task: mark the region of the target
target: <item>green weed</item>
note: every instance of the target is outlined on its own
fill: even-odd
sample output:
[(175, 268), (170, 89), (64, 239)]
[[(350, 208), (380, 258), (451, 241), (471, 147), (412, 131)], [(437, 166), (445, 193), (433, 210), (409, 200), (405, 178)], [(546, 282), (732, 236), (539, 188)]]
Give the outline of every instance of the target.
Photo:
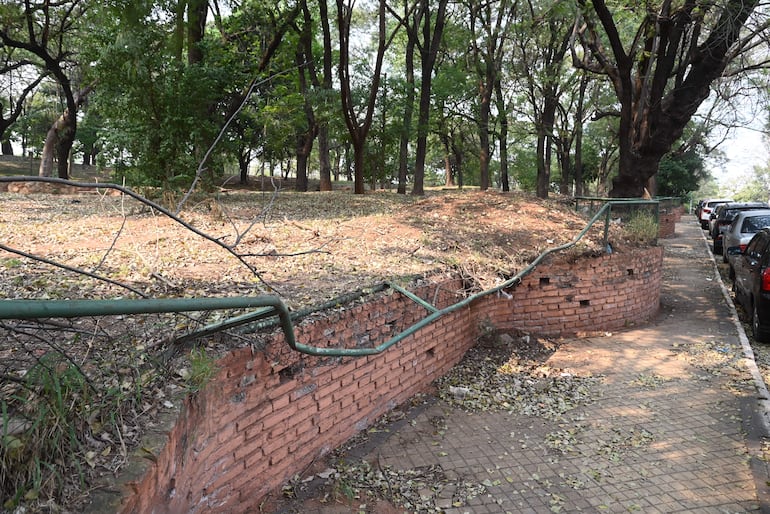
[(186, 379), (188, 390), (192, 393), (198, 392), (206, 386), (218, 371), (214, 358), (207, 355), (205, 348), (201, 348), (192, 350), (189, 357), (190, 365), (190, 371)]

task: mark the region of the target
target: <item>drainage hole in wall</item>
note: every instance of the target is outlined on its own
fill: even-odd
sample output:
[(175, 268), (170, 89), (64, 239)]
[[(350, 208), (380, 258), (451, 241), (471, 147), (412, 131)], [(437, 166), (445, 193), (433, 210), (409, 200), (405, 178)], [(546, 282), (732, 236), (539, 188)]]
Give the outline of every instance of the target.
[(302, 366), (297, 364), (290, 366), (283, 369), (279, 370), (279, 382), (284, 383), (294, 379), (296, 375), (302, 371)]
[(550, 281), (550, 278), (548, 277), (541, 277), (539, 281), (539, 283), (541, 287), (544, 286), (549, 285)]
[(435, 357), (435, 348), (431, 348), (426, 351), (426, 355), (429, 357)]
[(580, 304), (581, 307), (585, 307), (590, 306), (590, 300), (580, 300), (579, 304)]
[(632, 269), (627, 269), (627, 271), (626, 271), (628, 276), (633, 276), (634, 274), (634, 270)]

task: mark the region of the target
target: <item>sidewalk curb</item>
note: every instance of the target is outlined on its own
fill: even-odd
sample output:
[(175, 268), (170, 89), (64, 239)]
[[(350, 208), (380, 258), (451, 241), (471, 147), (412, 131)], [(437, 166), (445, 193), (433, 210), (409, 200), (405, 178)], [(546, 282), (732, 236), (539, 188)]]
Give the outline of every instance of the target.
[(770, 395), (761, 373), (756, 363), (755, 355), (739, 317), (731, 295), (723, 280), (713, 253), (710, 248), (705, 233), (701, 232), (701, 236), (711, 263), (715, 275), (730, 313), (730, 316), (735, 327), (742, 347), (746, 366), (752, 377), (756, 390), (755, 401), (753, 405), (744, 405), (741, 409), (743, 413), (747, 448), (749, 456), (749, 465), (754, 476), (757, 498), (759, 505), (759, 511), (764, 514), (770, 514), (770, 474), (764, 454), (763, 444), (770, 436)]
[(709, 246), (705, 235), (702, 231), (701, 235), (710, 260), (712, 264), (714, 273), (731, 314), (731, 319), (736, 328), (746, 361), (746, 365), (753, 378), (757, 392), (757, 401), (761, 410), (758, 414), (761, 430), (760, 437), (770, 437), (770, 395), (761, 373), (756, 363), (755, 355), (739, 317), (730, 293), (722, 279), (716, 260)]

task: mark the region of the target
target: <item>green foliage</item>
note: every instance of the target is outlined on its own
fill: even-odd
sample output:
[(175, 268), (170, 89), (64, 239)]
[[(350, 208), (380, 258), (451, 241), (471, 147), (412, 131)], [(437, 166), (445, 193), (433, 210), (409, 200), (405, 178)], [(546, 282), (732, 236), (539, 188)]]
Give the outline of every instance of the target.
[[(106, 154), (115, 160), (117, 174), (127, 178), (131, 185), (150, 185), (173, 189), (188, 187), (194, 176), (199, 162), (216, 134), (217, 124), (211, 115), (222, 98), (221, 91), (229, 88), (230, 67), (185, 64), (174, 56), (168, 37), (172, 29), (160, 23), (148, 24), (135, 13), (138, 19), (133, 22), (126, 18), (124, 24), (111, 41), (104, 41), (100, 63), (96, 73), (100, 82), (92, 100), (105, 120), (101, 134)], [(217, 174), (212, 171), (206, 176), (213, 179)], [(217, 169), (213, 163), (209, 163), (208, 170)]]
[(708, 198), (717, 198), (725, 196), (727, 195), (721, 192), (721, 188), (717, 180), (712, 177), (710, 177), (702, 182), (697, 190), (691, 194), (695, 202), (701, 199)]
[[(0, 401), (0, 497), (4, 503), (0, 509), (13, 509), (22, 504), (32, 506), (50, 500), (55, 502), (72, 492), (64, 489), (72, 485), (71, 477), (77, 477), (81, 487), (85, 487), (86, 466), (95, 467), (99, 458), (111, 459), (113, 447), (123, 445), (125, 425), (123, 414), (132, 410), (135, 414), (146, 407), (136, 408), (143, 400), (143, 393), (160, 375), (151, 367), (144, 367), (144, 356), (134, 356), (129, 360), (137, 365), (121, 363), (120, 367), (96, 370), (90, 362), (78, 363), (60, 349), (52, 349), (35, 358), (29, 369), (19, 371), (18, 376), (4, 375), (2, 382), (4, 394)], [(71, 343), (76, 347), (78, 335)], [(101, 379), (98, 384), (94, 382), (97, 375)]]
[(77, 455), (82, 449), (81, 437), (85, 432), (87, 420), (92, 411), (92, 391), (82, 371), (74, 364), (58, 353), (50, 353), (41, 357), (38, 362), (24, 377), (24, 387), (18, 394), (0, 401), (2, 412), (0, 439), (0, 489), (3, 497), (7, 498), (3, 508), (14, 508), (22, 499), (29, 500), (57, 496), (62, 485), (62, 473), (77, 471)]
[(766, 201), (770, 196), (770, 164), (762, 167), (755, 167), (751, 173), (746, 176), (738, 178), (731, 184), (733, 192), (729, 195), (737, 201)]
[(690, 149), (680, 154), (668, 154), (661, 159), (657, 176), (657, 194), (661, 196), (684, 197), (689, 193), (698, 189), (699, 185), (707, 177), (702, 156), (694, 149)]
[(24, 111), (13, 127), (13, 132), (17, 139), (21, 141), (22, 147), (26, 152), (30, 152), (39, 157), (47, 133), (53, 121), (61, 114), (60, 110), (61, 106), (55, 87), (51, 83), (46, 83), (39, 88), (36, 94), (27, 100)]
[(193, 393), (199, 391), (205, 387), (216, 374), (218, 370), (215, 359), (206, 354), (205, 348), (201, 348), (192, 350), (189, 356), (190, 368), (189, 373), (186, 378), (187, 386), (188, 390)]
[(515, 148), (511, 156), (513, 159), (512, 165), (509, 169), (509, 171), (521, 190), (531, 192), (535, 191), (537, 183), (537, 173), (536, 154), (531, 147), (521, 145)]

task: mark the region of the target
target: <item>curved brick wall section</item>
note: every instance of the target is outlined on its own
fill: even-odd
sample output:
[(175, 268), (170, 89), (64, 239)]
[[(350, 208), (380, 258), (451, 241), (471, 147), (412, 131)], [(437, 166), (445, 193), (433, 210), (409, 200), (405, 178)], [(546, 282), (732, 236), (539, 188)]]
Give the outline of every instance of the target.
[(659, 214), (659, 237), (664, 238), (673, 237), (675, 234), (675, 224), (680, 221), (684, 210), (682, 206), (667, 210), (662, 210)]
[(499, 329), (516, 329), (537, 334), (559, 336), (620, 329), (648, 320), (656, 314), (659, 308), (663, 247), (655, 247), (639, 251), (633, 255), (615, 253), (591, 259), (582, 259), (572, 264), (564, 264), (540, 266), (524, 278), (521, 284), (512, 292), (514, 298), (492, 297), (485, 308)]
[[(423, 390), (457, 363), (477, 339), (479, 321), (489, 319), (500, 329), (517, 329), (539, 334), (566, 335), (588, 330), (613, 330), (651, 318), (657, 311), (661, 279), (662, 248), (648, 248), (638, 252), (583, 259), (571, 265), (542, 265), (506, 296), (491, 295), (445, 316), (379, 355), (357, 358), (326, 358), (301, 355), (290, 350), (279, 333), (269, 337), (264, 350), (236, 349), (217, 362), (221, 370), (206, 389), (188, 399), (174, 424), (149, 434), (144, 447), (154, 452), (152, 459), (136, 458), (119, 480), (95, 496), (91, 512), (159, 513), (204, 512), (255, 512), (265, 496), (278, 490), (288, 479), (374, 422), (381, 415)], [(308, 345), (333, 347), (379, 344), (425, 316), (425, 310), (395, 291), (388, 291), (321, 317), (312, 317), (297, 327), (297, 340)], [(461, 283), (454, 279), (420, 287), (414, 292), (439, 308), (456, 302)]]

